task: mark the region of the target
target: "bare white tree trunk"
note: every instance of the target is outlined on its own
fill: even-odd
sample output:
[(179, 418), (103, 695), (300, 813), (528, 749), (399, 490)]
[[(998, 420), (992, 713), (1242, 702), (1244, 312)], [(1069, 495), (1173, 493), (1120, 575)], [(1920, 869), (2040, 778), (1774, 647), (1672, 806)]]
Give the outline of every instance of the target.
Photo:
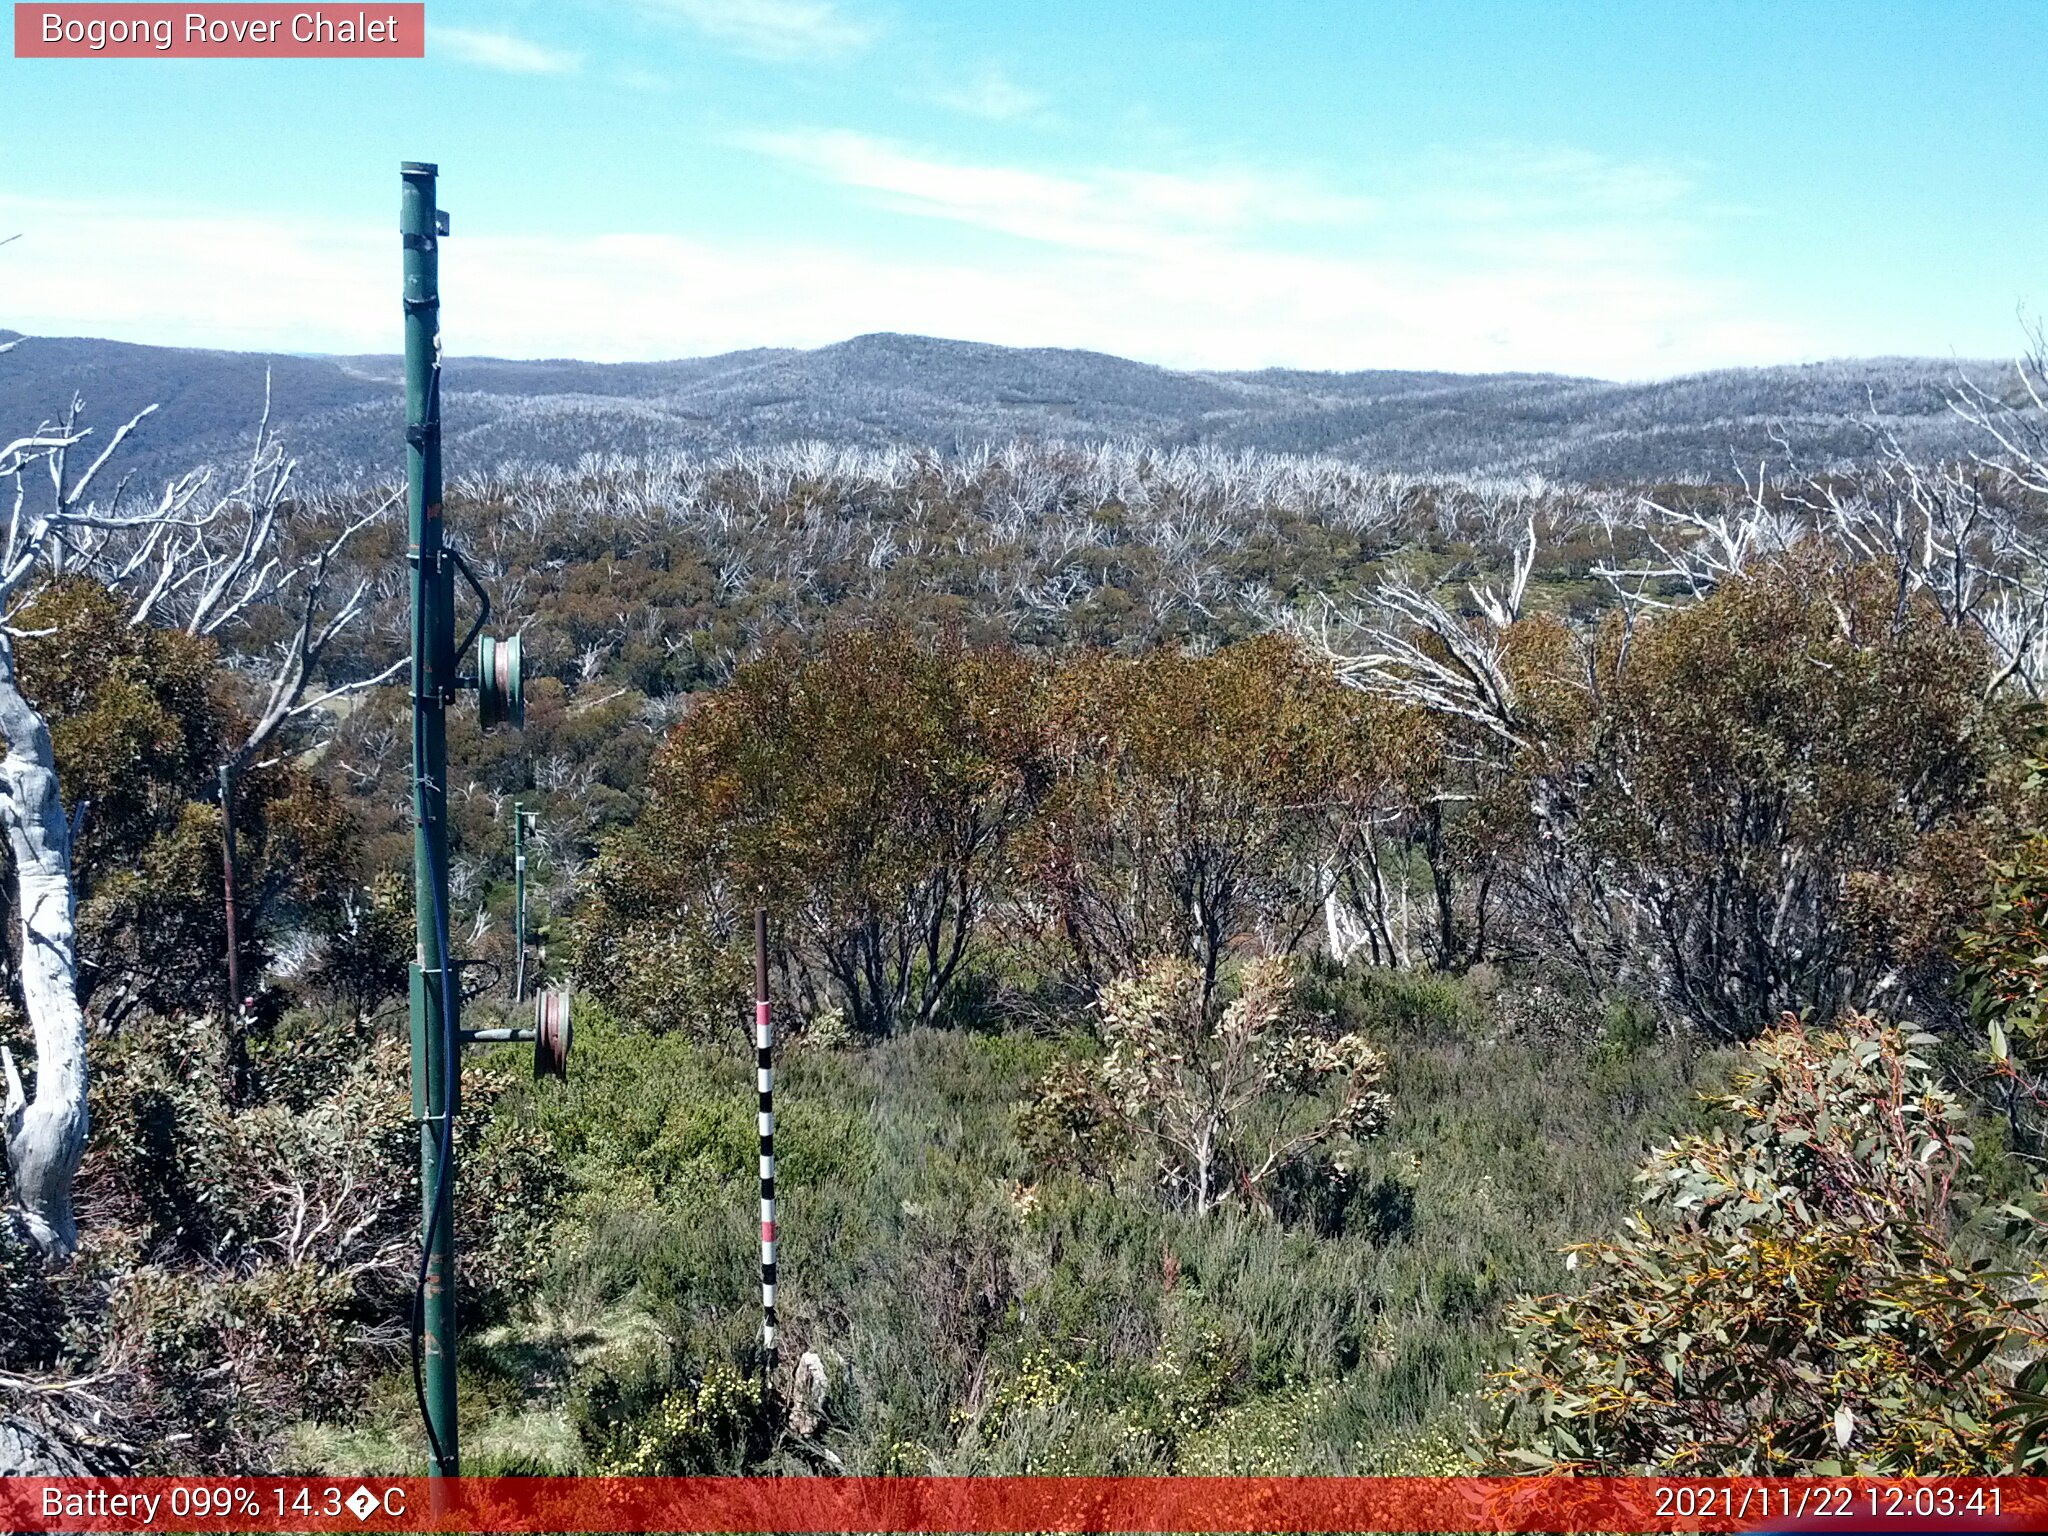
[(8, 746), (0, 765), (0, 812), (14, 864), (20, 920), (20, 980), (36, 1046), (35, 1095), (27, 1098), (13, 1056), (0, 1046), (6, 1081), (5, 1137), (13, 1200), (9, 1213), (44, 1256), (61, 1259), (75, 1251), (77, 1236), (71, 1201), (71, 1186), (88, 1134), (86, 1028), (78, 997), (74, 890), (71, 878), (70, 829), (61, 801), (48, 726), (17, 687), (11, 638), (0, 629), (0, 730)]

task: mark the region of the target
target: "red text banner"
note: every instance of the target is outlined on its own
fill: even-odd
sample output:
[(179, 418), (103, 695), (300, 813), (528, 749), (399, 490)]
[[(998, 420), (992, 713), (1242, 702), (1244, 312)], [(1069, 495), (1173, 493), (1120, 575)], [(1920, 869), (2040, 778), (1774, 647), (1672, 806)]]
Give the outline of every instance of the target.
[(2048, 1479), (1266, 1478), (733, 1478), (661, 1479), (325, 1479), (0, 1479), (0, 1528), (12, 1532), (785, 1532), (789, 1533), (1238, 1532), (1832, 1532), (2021, 1531), (2048, 1529)]
[(16, 58), (423, 58), (425, 50), (425, 4), (313, 4), (228, 3), (210, 5), (91, 3), (37, 5), (18, 3), (13, 7)]

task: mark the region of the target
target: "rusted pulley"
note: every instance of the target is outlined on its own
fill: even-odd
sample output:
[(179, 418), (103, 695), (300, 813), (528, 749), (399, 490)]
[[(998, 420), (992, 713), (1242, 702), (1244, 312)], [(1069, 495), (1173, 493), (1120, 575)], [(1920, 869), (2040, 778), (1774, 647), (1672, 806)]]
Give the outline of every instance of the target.
[(549, 1074), (564, 1080), (572, 1040), (571, 993), (567, 988), (549, 988), (541, 991), (536, 998), (534, 1042), (535, 1046), (534, 1069), (536, 1079)]
[(515, 635), (504, 639), (484, 636), (478, 644), (478, 673), (479, 721), (486, 730), (505, 724), (524, 727), (523, 664), (521, 636)]

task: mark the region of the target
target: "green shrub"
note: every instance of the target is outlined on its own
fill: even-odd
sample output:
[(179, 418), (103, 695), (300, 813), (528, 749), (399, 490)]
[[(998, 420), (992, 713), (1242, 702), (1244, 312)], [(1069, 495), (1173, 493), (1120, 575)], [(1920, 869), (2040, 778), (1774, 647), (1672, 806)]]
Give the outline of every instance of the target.
[[(758, 1147), (753, 1055), (737, 1049), (738, 1039), (710, 1048), (680, 1034), (649, 1038), (625, 1031), (610, 1014), (579, 1002), (575, 1068), (566, 1084), (526, 1091), (533, 1118), (583, 1187), (619, 1204), (635, 1196), (671, 1206), (756, 1176)], [(869, 1173), (875, 1158), (872, 1136), (860, 1107), (804, 1090), (807, 1073), (832, 1070), (813, 1054), (792, 1056), (780, 1070), (785, 1089), (778, 1103), (778, 1178), (791, 1190), (832, 1183), (858, 1183)]]
[[(419, 1230), (418, 1147), (402, 1043), (343, 1012), (288, 1014), (251, 1056), (247, 1103), (231, 1104), (224, 1093), (228, 1042), (211, 1019), (172, 1022), (139, 1015), (102, 1051), (92, 1083), (94, 1132), (79, 1185), (90, 1232), (84, 1256), (58, 1287), (67, 1310), (62, 1363), (103, 1377), (122, 1429), (160, 1471), (261, 1466), (297, 1418), (344, 1415), (361, 1403), (376, 1372), (402, 1359)], [(539, 1276), (563, 1187), (558, 1165), (538, 1130), (496, 1110), (508, 1087), (507, 1062), (487, 1059), (468, 1063), (459, 1151), (469, 1170), (457, 1209), (464, 1317), (477, 1324), (501, 1315)]]
[(2033, 1319), (2031, 1287), (1975, 1252), (1959, 1226), (1970, 1213), (1970, 1145), (1961, 1112), (1919, 1053), (1933, 1038), (1854, 1019), (1841, 1030), (1810, 1034), (1790, 1021), (1758, 1043), (1754, 1059), (1719, 1103), (1733, 1123), (1661, 1147), (1639, 1174), (1644, 1206), (1622, 1236), (1573, 1249), (1579, 1289), (1518, 1304), (1511, 1321), (1518, 1354), (1490, 1389), (1501, 1412), (1498, 1449), (1505, 1461), (1546, 1469), (1688, 1475), (1819, 1473), (1987, 1473), (2011, 1466), (2024, 1444), (2016, 1439), (2014, 1362), (2047, 1359), (2048, 1333)]
[(741, 1377), (731, 1366), (715, 1366), (694, 1382), (670, 1386), (652, 1404), (628, 1416), (620, 1415), (597, 1441), (601, 1465), (613, 1476), (694, 1476), (744, 1472), (764, 1460), (772, 1446), (775, 1429), (773, 1406), (758, 1376)]
[(140, 1471), (158, 1474), (195, 1470), (243, 1471), (263, 1464), (287, 1424), (359, 1399), (365, 1381), (356, 1321), (362, 1315), (353, 1277), (311, 1264), (263, 1264), (225, 1275), (187, 1268), (101, 1263), (89, 1275), (102, 1295), (89, 1318), (75, 1325), (70, 1342), (73, 1352), (113, 1376), (123, 1437), (140, 1450)]
[(1478, 1034), (1486, 1018), (1473, 985), (1464, 978), (1443, 973), (1352, 966), (1334, 973), (1327, 968), (1311, 968), (1303, 985), (1303, 1000), (1308, 1007), (1331, 1014), (1343, 1028), (1369, 1034), (1376, 1038), (1446, 1042), (1466, 1040)]
[(406, 996), (416, 941), (414, 894), (409, 874), (388, 870), (379, 872), (366, 887), (341, 899), (331, 920), (321, 957), (310, 978), (315, 991), (344, 1004), (357, 1021), (367, 1021), (386, 1001)]
[(602, 898), (613, 865), (601, 865), (595, 882), (599, 895), (577, 927), (576, 981), (582, 994), (600, 1001), (620, 1023), (651, 1033), (678, 1032), (706, 1044), (725, 1044), (750, 1036), (753, 969), (749, 940), (734, 932), (720, 933), (707, 915), (691, 910), (669, 918), (628, 917)]
[[(17, 656), (23, 690), (49, 720), (52, 752), (67, 806), (91, 808), (81, 819), (72, 858), (77, 886), (81, 997), (99, 1022), (112, 1026), (143, 1009), (165, 1014), (221, 1008), (225, 987), (226, 932), (221, 894), (221, 820), (216, 773), (249, 730), (214, 640), (130, 620), (130, 599), (83, 578), (67, 577), (44, 587), (14, 618), (20, 629)], [(244, 976), (258, 975), (273, 943), (289, 926), (325, 927), (333, 918), (356, 862), (349, 818), (330, 789), (305, 766), (288, 760), (250, 767), (236, 778), (239, 936)]]

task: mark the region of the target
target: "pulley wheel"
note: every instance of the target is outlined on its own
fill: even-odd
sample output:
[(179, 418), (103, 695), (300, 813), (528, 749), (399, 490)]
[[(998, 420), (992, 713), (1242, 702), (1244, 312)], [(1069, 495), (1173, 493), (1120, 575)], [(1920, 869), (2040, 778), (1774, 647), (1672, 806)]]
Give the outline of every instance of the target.
[(523, 728), (524, 715), (522, 649), (521, 636), (515, 635), (501, 640), (486, 636), (480, 640), (478, 654), (479, 719), (482, 726), (488, 730), (504, 724)]
[(570, 990), (562, 989), (544, 989), (536, 998), (534, 1071), (536, 1078), (549, 1075), (565, 1080), (572, 1037)]

